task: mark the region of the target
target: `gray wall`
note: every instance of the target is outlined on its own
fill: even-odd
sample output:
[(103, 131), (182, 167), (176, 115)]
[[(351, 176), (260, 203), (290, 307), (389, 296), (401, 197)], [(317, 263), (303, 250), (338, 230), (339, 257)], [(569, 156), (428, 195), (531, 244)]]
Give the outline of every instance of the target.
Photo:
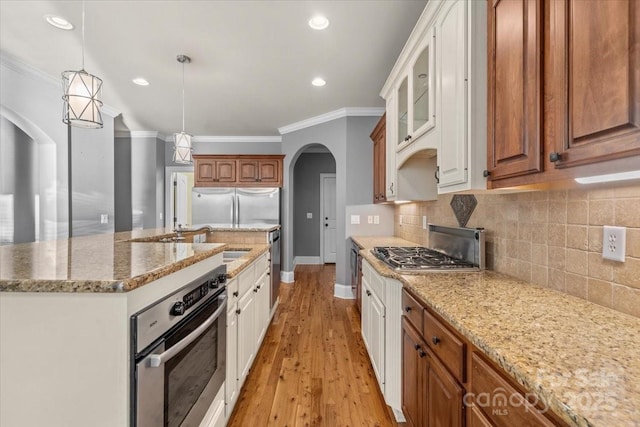
[[(336, 161), (336, 205), (337, 211), (336, 236), (345, 236), (345, 206), (371, 202), (372, 189), (372, 157), (373, 145), (368, 138), (379, 118), (375, 117), (345, 117), (282, 135), (282, 151), (285, 155), (284, 164), (284, 181), (283, 198), (284, 202), (283, 223), (283, 272), (293, 272), (293, 236), (295, 192), (294, 167), (299, 157), (306, 147), (313, 144), (321, 144), (328, 148)], [(338, 238), (336, 250), (336, 284), (346, 286), (349, 282), (347, 240)]]
[[(294, 256), (320, 256), (320, 173), (335, 173), (336, 165), (333, 156), (329, 153), (302, 153), (295, 164), (294, 171), (294, 180), (295, 184), (294, 195)], [(309, 211), (313, 215), (313, 219), (307, 219), (306, 215)]]
[[(62, 93), (59, 79), (47, 75), (3, 56), (0, 62), (0, 114), (19, 128), (38, 145), (38, 162), (41, 205), (44, 198), (47, 208), (44, 238), (63, 238), (68, 236), (69, 224), (68, 148), (69, 138), (72, 143), (72, 194), (73, 224), (77, 229), (77, 235), (99, 232), (110, 232), (114, 230), (114, 114), (112, 110), (103, 109), (104, 128), (100, 129), (72, 129), (70, 139), (68, 133), (68, 126), (62, 122)], [(100, 224), (100, 216), (103, 212), (109, 216), (108, 224)]]
[(115, 137), (114, 152), (115, 196), (115, 223), (114, 227), (116, 232), (131, 230), (133, 225), (132, 212), (132, 189), (131, 176), (132, 168), (131, 137)]
[(38, 157), (37, 144), (26, 134), (4, 117), (0, 117), (0, 195), (4, 196), (4, 205), (0, 207), (2, 214), (0, 221), (0, 243), (16, 243), (33, 242), (36, 238), (36, 212), (35, 197), (38, 193)]

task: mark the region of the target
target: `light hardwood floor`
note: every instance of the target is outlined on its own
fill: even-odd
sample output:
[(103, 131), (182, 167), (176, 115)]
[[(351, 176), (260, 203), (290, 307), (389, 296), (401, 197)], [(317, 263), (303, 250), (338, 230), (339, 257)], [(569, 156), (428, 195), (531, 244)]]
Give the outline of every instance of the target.
[(380, 392), (360, 334), (360, 317), (353, 300), (343, 300), (332, 297), (335, 278), (335, 265), (320, 266), (300, 266), (295, 269), (296, 284), (281, 284), (280, 304), (241, 393), (228, 425), (232, 427), (280, 426), (396, 426)]

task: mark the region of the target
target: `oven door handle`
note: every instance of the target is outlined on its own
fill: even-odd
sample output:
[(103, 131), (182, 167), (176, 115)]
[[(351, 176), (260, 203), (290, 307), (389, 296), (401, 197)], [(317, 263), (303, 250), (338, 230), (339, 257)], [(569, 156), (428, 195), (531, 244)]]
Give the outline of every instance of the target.
[(160, 354), (153, 354), (149, 356), (150, 367), (158, 367), (165, 363), (193, 342), (207, 330), (217, 319), (226, 308), (227, 302), (227, 297), (226, 296), (221, 300), (223, 301), (220, 307), (204, 322), (183, 339), (168, 350)]

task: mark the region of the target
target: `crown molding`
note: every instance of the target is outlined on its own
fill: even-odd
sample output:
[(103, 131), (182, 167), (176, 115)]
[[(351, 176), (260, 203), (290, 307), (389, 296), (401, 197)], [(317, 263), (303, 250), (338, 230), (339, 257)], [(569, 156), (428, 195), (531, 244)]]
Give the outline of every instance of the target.
[(310, 127), (337, 119), (350, 116), (380, 116), (384, 113), (385, 109), (380, 107), (348, 107), (336, 110), (291, 124), (278, 128), (278, 130), (281, 135), (285, 134)]
[[(192, 140), (195, 143), (263, 143), (281, 143), (282, 139), (281, 136), (205, 136), (193, 136)], [(173, 142), (173, 135), (168, 135), (165, 139), (166, 142)]]
[[(21, 61), (12, 55), (2, 52), (0, 55), (0, 64), (22, 75), (33, 79), (40, 80), (44, 82), (61, 88), (61, 77), (57, 78)], [(104, 103), (101, 109), (102, 112), (114, 118), (121, 114), (120, 111)]]
[(115, 130), (115, 137), (120, 137), (143, 138), (156, 138), (164, 141), (169, 137), (157, 131), (137, 131), (119, 130)]

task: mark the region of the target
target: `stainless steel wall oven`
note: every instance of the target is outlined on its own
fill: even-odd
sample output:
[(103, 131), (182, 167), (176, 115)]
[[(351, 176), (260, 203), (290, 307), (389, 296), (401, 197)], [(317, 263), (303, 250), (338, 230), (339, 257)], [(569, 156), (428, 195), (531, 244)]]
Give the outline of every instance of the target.
[(172, 294), (135, 314), (131, 318), (132, 344), (131, 367), (131, 426), (142, 427), (176, 427), (199, 426), (225, 381), (226, 332), (226, 266), (222, 265), (211, 272), (193, 281)]

